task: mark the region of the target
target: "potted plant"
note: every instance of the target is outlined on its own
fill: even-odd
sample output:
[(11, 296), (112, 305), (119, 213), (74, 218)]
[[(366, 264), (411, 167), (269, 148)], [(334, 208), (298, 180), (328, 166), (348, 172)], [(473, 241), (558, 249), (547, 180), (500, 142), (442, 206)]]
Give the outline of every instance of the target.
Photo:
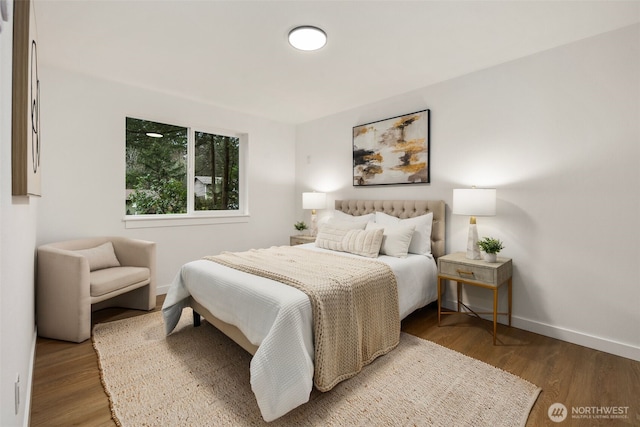
[(300, 232), (302, 232), (308, 228), (308, 227), (304, 221), (300, 221), (294, 224), (295, 229), (299, 231)]
[(485, 237), (477, 243), (477, 244), (484, 253), (484, 257), (485, 261), (490, 262), (496, 262), (497, 258), (497, 254), (504, 248), (503, 243), (498, 239), (493, 238), (489, 237)]

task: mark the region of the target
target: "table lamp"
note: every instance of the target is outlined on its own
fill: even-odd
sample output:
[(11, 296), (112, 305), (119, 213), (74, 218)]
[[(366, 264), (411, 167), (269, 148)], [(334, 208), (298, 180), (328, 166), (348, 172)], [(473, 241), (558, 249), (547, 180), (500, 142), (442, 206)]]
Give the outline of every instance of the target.
[(311, 235), (314, 236), (317, 234), (317, 223), (316, 209), (322, 209), (326, 208), (326, 193), (312, 192), (305, 192), (301, 195), (303, 196), (302, 201), (303, 209), (311, 209)]
[(470, 219), (466, 258), (471, 259), (481, 259), (480, 251), (477, 245), (478, 239), (478, 235), (476, 223), (476, 216), (494, 216), (496, 213), (496, 189), (480, 189), (473, 187), (470, 189), (453, 189), (453, 206), (452, 213), (458, 215), (469, 215)]

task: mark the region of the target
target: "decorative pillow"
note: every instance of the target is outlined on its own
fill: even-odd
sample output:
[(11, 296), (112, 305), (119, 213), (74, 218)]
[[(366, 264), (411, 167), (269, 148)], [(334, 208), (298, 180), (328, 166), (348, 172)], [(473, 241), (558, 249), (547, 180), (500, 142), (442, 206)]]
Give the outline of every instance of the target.
[(356, 223), (351, 223), (334, 222), (330, 223), (327, 223), (320, 226), (316, 237), (315, 244), (317, 247), (337, 251), (343, 251), (342, 240), (343, 238), (350, 229), (364, 229), (365, 224), (360, 225)]
[(368, 223), (366, 229), (367, 230), (383, 230), (383, 238), (380, 253), (399, 258), (404, 258), (407, 256), (409, 248), (415, 228), (414, 226), (394, 225), (384, 225), (376, 223)]
[(378, 229), (376, 230), (348, 230), (342, 240), (343, 251), (367, 257), (374, 258), (378, 256), (383, 240), (383, 229)]
[(416, 254), (429, 255), (431, 254), (431, 232), (433, 220), (433, 212), (432, 212), (416, 217), (404, 219), (400, 219), (381, 212), (376, 212), (376, 223), (387, 225), (399, 225), (409, 226), (413, 225), (415, 229), (409, 248), (408, 252)]
[(93, 248), (75, 251), (88, 259), (90, 270), (91, 271), (114, 267), (120, 267), (121, 265), (115, 254), (112, 242), (107, 242), (103, 244)]
[(335, 210), (333, 213), (333, 218), (337, 220), (353, 222), (362, 222), (366, 224), (367, 222), (374, 221), (376, 215), (373, 213), (363, 215), (355, 216), (345, 213), (341, 211)]

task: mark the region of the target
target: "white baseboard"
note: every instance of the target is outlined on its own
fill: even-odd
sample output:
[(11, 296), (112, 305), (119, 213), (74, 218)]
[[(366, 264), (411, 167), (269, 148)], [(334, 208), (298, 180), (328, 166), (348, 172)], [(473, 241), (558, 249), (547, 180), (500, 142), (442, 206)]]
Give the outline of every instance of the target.
[[(632, 345), (611, 340), (548, 324), (534, 320), (512, 315), (512, 326), (524, 330), (579, 345), (612, 354), (638, 361), (640, 361), (640, 348)], [(444, 300), (443, 307), (453, 310), (457, 310), (457, 301), (453, 300)], [(491, 311), (493, 308), (470, 306), (473, 311)], [(498, 316), (498, 322), (502, 324), (507, 324), (506, 316)], [(489, 314), (481, 317), (487, 320), (492, 320)]]
[(162, 295), (167, 294), (170, 287), (170, 285), (165, 285), (161, 286), (157, 286), (156, 289), (156, 295)]
[(587, 347), (630, 359), (640, 362), (640, 348), (632, 345), (615, 341), (552, 325), (547, 324), (529, 319), (513, 316), (512, 319), (512, 325), (518, 328), (575, 344)]

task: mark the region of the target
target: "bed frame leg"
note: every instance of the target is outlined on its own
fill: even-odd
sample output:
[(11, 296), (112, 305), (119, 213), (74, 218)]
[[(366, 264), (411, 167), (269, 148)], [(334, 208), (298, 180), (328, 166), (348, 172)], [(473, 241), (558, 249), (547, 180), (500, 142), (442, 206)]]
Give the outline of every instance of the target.
[(197, 313), (194, 309), (193, 314), (193, 326), (196, 327), (200, 326), (201, 324), (201, 317), (199, 313)]

